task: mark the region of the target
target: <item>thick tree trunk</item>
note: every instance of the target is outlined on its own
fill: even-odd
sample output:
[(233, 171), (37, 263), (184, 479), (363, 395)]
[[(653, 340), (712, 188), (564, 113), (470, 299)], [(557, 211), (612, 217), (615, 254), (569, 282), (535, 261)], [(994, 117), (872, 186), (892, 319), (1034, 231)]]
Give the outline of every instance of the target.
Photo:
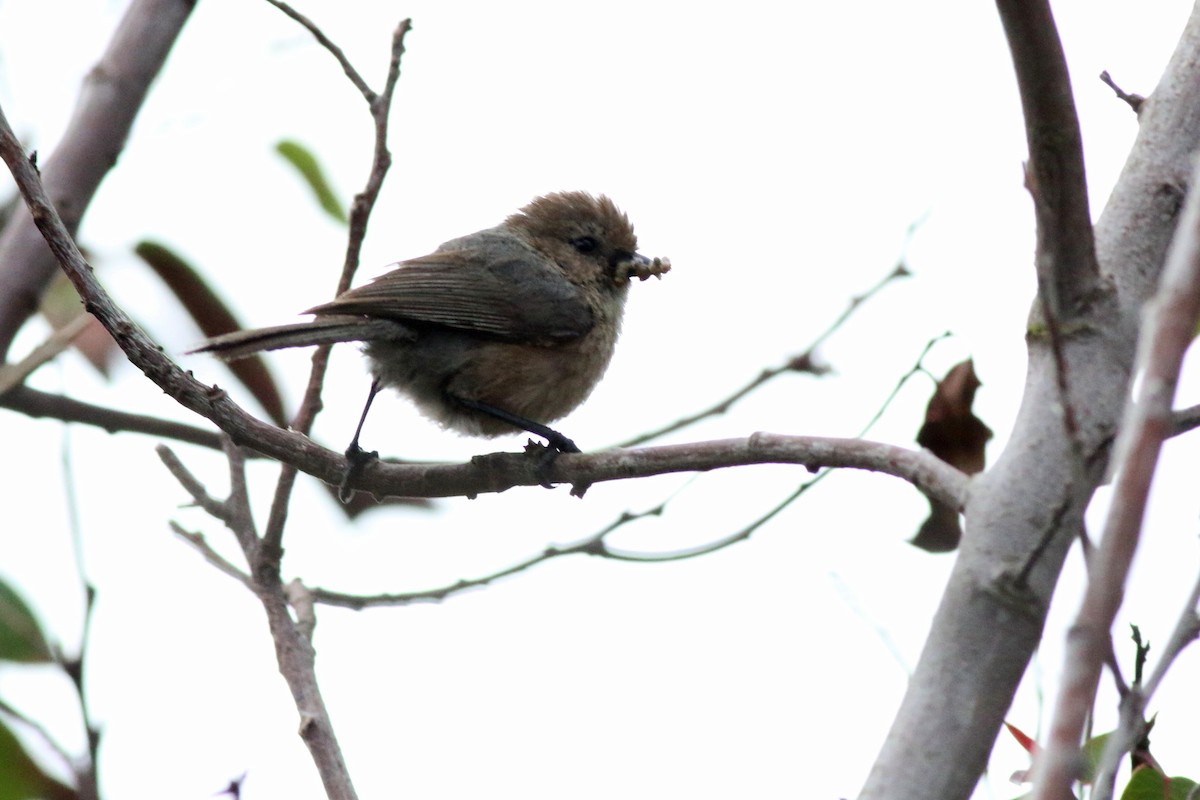
[[(1141, 309), (1157, 281), (1192, 172), (1191, 158), (1200, 144), (1200, 9), (1194, 12), (1156, 91), (1141, 108), (1139, 136), (1095, 230), (1096, 249), (1105, 284), (1098, 296), (1058, 330), (1058, 354), (1037, 303), (1027, 333), (1029, 364), (1023, 402), (1008, 446), (994, 467), (976, 480), (971, 489), (962, 548), (924, 650), (892, 728), (860, 797), (864, 799), (952, 800), (969, 797), (985, 767), (1001, 723), (1042, 632), (1046, 610), (1067, 551), (1081, 532), (1082, 512), (1103, 476), (1115, 431), (1126, 401)], [(1061, 355), (1066, 391), (1061, 388), (1058, 361)], [(1076, 434), (1066, 421), (1073, 414)]]

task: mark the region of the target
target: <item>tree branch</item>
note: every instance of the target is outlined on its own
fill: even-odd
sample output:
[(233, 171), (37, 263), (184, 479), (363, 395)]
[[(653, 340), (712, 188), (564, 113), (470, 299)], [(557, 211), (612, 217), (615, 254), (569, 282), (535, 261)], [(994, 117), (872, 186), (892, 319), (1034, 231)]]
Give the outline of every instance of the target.
[[(403, 19), (393, 33), (390, 61), (383, 91), (376, 94), (369, 89), (342, 53), (314, 24), (278, 0), (268, 1), (302, 23), (338, 61), (367, 101), (375, 128), (373, 158), (365, 188), (354, 198), (349, 219), (349, 232), (343, 267), (335, 292), (335, 297), (349, 289), (360, 262), (361, 249), (366, 236), (367, 226), (392, 161), (388, 145), (388, 125), (403, 54), (405, 37), (411, 28), (411, 20)], [(321, 395), (331, 347), (317, 347), (312, 358), (312, 366), (304, 397), (290, 427), (303, 435), (308, 433), (322, 404)], [(286, 463), (280, 473), (264, 537), (265, 553), (282, 552), (280, 545), (296, 474), (296, 467)]]
[(1081, 135), (1067, 65), (1050, 7), (1046, 0), (997, 0), (996, 4), (1010, 48), (1024, 112), (1029, 155), (1027, 177), (1036, 208), (1038, 294), (1049, 303), (1049, 316), (1064, 324), (1089, 305), (1099, 285), (1100, 279), (1087, 194)]
[(221, 571), (240, 581), (255, 593), (265, 610), (281, 673), (288, 685), (301, 720), (299, 734), (306, 744), (330, 800), (355, 800), (356, 795), (315, 676), (315, 653), (311, 640), (311, 603), (306, 604), (307, 621), (294, 620), (289, 609), (290, 598), (302, 596), (297, 590), (285, 587), (279, 576), (279, 552), (265, 552), (266, 544), (256, 533), (245, 490), (244, 461), (236, 447), (228, 444), (227, 451), (231, 474), (231, 492), (225, 501), (216, 500), (167, 448), (159, 447), (159, 456), (196, 503), (222, 522), (231, 530), (251, 568), (248, 575), (214, 552), (199, 534), (190, 534), (173, 522), (171, 527)]
[[(905, 479), (931, 497), (959, 509), (967, 502), (968, 477), (929, 453), (865, 440), (758, 433), (745, 438), (583, 454), (561, 454), (548, 469), (538, 455), (499, 453), (477, 456), (467, 463), (455, 465), (394, 465), (381, 462), (370, 464), (354, 487), (377, 494), (423, 497), (466, 496), (503, 491), (514, 486), (532, 486), (548, 480), (554, 483), (587, 484), (672, 473), (771, 463), (801, 465), (812, 471), (825, 467), (853, 468), (880, 472)], [(341, 473), (331, 472), (322, 477), (332, 480)]]
[(1089, 579), (1080, 611), (1068, 637), (1063, 676), (1052, 723), (1035, 764), (1035, 800), (1071, 797), (1071, 785), (1078, 777), (1078, 747), (1092, 706), (1101, 669), (1111, 648), (1111, 626), (1123, 599), (1125, 582), (1139, 541), (1146, 502), (1162, 444), (1172, 428), (1171, 408), (1183, 358), (1200, 320), (1200, 168), (1195, 172), (1157, 296), (1150, 302), (1138, 360), (1142, 376), (1135, 401), (1128, 407), (1116, 446), (1114, 491), (1100, 543), (1089, 564)]
[(130, 432), (179, 441), (214, 449), (221, 449), (221, 434), (182, 423), (143, 415), (120, 411), (79, 401), (69, 397), (47, 393), (24, 386), (17, 386), (0, 396), (0, 407), (12, 410), (33, 418), (47, 418), (90, 425), (111, 433)]
[[(538, 460), (502, 455), (475, 458), (467, 465), (428, 466), (375, 463), (368, 467), (354, 487), (378, 494), (419, 497), (466, 495), (500, 491), (516, 485), (536, 485), (547, 479), (578, 484), (673, 472), (757, 463), (801, 463), (813, 469), (824, 466), (851, 467), (882, 471), (911, 479), (921, 490), (954, 507), (961, 507), (965, 493), (965, 477), (930, 455), (861, 441), (777, 436), (758, 434), (746, 440), (589, 455), (564, 455), (544, 474), (537, 474)], [(181, 405), (211, 420), (237, 444), (247, 446), (335, 485), (344, 477), (347, 466), (344, 457), (320, 447), (306, 437), (256, 420), (234, 403), (219, 388), (206, 386), (178, 367), (112, 301), (82, 257), (45, 194), (36, 173), (0, 110), (0, 155), (9, 166), (37, 224), (88, 307), (112, 335), (132, 363)]]
[[(194, 6), (194, 0), (133, 0), (118, 26), (106, 52), (86, 78), (73, 117), (60, 143), (44, 166), (47, 190), (55, 205), (62, 209), (67, 230), (74, 234), (101, 180), (116, 162), (145, 97)], [(18, 330), (36, 310), (40, 296), (57, 270), (58, 262), (48, 248), (28, 212), (20, 208), (0, 235), (0, 358), (2, 362)]]
[[(1200, 144), (1200, 78), (1200, 11), (1198, 7), (1155, 92), (1142, 108), (1138, 138), (1095, 230), (1095, 242), (1103, 277), (1093, 276), (1087, 261), (1082, 206), (1047, 191), (1063, 185), (1052, 170), (1077, 168), (1051, 158), (1031, 171), (1038, 183), (1033, 191), (1062, 212), (1057, 224), (1080, 226), (1054, 244), (1063, 262), (1046, 261), (1050, 288), (1060, 292), (1061, 329), (1056, 348), (1038, 333), (1036, 312), (1029, 336), (1029, 366), (1021, 405), (1008, 444), (992, 468), (972, 481), (962, 546), (896, 719), (859, 798), (966, 800), (976, 788), (1013, 695), (1043, 634), (1044, 615), (1070, 545), (1081, 533), (1083, 511), (1105, 473), (1109, 450), (1126, 401), (1141, 307), (1157, 282), (1192, 170), (1191, 156)], [(1075, 437), (1064, 426), (1064, 385), (1078, 419)], [(1023, 583), (1014, 579), (1042, 543), (1046, 545)], [(1088, 303), (1087, 288), (1064, 286), (1072, 274), (1097, 291)], [(1005, 12), (1026, 10), (1029, 4), (1003, 0)], [(1035, 41), (1051, 31), (1044, 26), (1025, 35)], [(1061, 151), (1033, 149), (1031, 159)], [(1027, 48), (1014, 43), (1018, 62)], [(1039, 252), (1045, 234), (1039, 217)], [(1060, 362), (1072, 370), (1064, 382)], [(1047, 21), (1044, 4), (1037, 13)], [(1038, 134), (1053, 138), (1053, 129)]]

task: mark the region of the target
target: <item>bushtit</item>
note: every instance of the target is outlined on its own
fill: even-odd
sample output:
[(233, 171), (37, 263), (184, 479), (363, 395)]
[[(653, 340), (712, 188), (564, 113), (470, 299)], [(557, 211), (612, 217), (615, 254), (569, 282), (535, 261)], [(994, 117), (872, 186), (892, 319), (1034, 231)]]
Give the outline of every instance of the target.
[(630, 279), (661, 275), (670, 269), (669, 261), (639, 256), (634, 231), (627, 217), (606, 197), (568, 191), (539, 197), (495, 227), (446, 242), (432, 254), (399, 263), (393, 270), (304, 313), (316, 315), (312, 321), (227, 334), (209, 340), (195, 352), (214, 352), (228, 361), (265, 350), (353, 341), (363, 341), (375, 380), (347, 456), (359, 455), (358, 438), (372, 399), (381, 387), (391, 387), (410, 397), (424, 414), (448, 428), (472, 435), (494, 436), (522, 429), (543, 437), (556, 451), (579, 452), (573, 441), (547, 426), (581, 404), (607, 369), (617, 338)]

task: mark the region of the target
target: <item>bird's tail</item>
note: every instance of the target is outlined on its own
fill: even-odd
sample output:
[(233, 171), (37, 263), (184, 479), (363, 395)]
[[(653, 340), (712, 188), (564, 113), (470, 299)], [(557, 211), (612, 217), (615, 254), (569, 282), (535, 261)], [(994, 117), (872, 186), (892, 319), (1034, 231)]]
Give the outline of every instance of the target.
[(241, 359), (262, 351), (357, 341), (386, 340), (402, 341), (413, 339), (413, 331), (401, 323), (389, 320), (356, 316), (330, 316), (319, 317), (311, 321), (228, 333), (209, 339), (189, 353), (212, 352), (227, 361)]

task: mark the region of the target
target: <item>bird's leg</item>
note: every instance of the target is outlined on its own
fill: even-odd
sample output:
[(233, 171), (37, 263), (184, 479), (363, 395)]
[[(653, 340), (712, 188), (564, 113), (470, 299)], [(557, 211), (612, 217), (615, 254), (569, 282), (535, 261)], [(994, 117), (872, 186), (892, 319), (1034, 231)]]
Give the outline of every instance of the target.
[(462, 397), (452, 396), (453, 400), (460, 405), (471, 410), (481, 413), (512, 425), (520, 429), (544, 438), (550, 448), (560, 453), (581, 453), (580, 448), (569, 438), (549, 427), (512, 413), (487, 403)]
[(452, 397), (454, 401), (466, 408), (502, 421), (547, 440), (547, 446), (541, 454), (536, 469), (536, 473), (543, 487), (549, 488), (553, 486), (545, 475), (560, 453), (581, 453), (580, 448), (570, 439), (552, 428), (483, 402), (466, 398)]
[(353, 491), (350, 487), (350, 483), (360, 475), (367, 464), (378, 459), (378, 451), (364, 451), (359, 444), (360, 435), (370, 408), (381, 387), (379, 380), (374, 379), (353, 437), (351, 442), (345, 452), (348, 465), (346, 473), (338, 489), (338, 497), (343, 503), (347, 503), (353, 498)]

